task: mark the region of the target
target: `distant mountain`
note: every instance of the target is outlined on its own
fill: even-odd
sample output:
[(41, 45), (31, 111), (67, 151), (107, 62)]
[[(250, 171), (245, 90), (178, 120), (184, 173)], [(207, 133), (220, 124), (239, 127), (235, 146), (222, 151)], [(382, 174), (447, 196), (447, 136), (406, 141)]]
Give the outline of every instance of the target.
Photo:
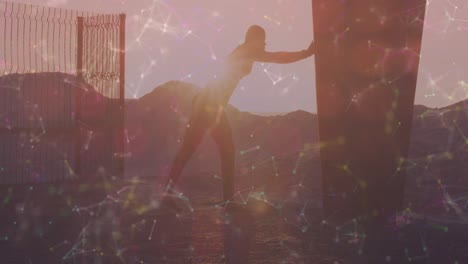
[(407, 198), (415, 208), (423, 208), (426, 213), (443, 217), (450, 216), (457, 221), (461, 219), (468, 223), (468, 215), (466, 211), (468, 184), (468, 99), (446, 107), (433, 109), (423, 106), (416, 106), (414, 111), (412, 133), (411, 137), (409, 159), (406, 164), (408, 176), (406, 184)]
[[(182, 139), (183, 131), (191, 111), (191, 99), (199, 87), (188, 83), (177, 81), (170, 81), (156, 88), (151, 92), (139, 99), (127, 100), (127, 114), (126, 119), (130, 138), (129, 151), (141, 162), (145, 163), (144, 156), (155, 158), (165, 156), (172, 157)], [(239, 110), (229, 105), (226, 112), (233, 128), (236, 145), (239, 151), (246, 151), (257, 146), (262, 150), (272, 155), (288, 155), (302, 150), (307, 146), (317, 144), (318, 140), (318, 134), (317, 115), (301, 110), (285, 114), (273, 116), (261, 116)], [(433, 109), (418, 105), (414, 108), (414, 118), (411, 151), (411, 156), (415, 157), (446, 150), (449, 133), (457, 127), (463, 132), (468, 129), (467, 111), (468, 101), (439, 109)], [(452, 140), (463, 142), (464, 138), (456, 137)]]
[(116, 100), (108, 98), (99, 93), (90, 85), (80, 80), (76, 76), (63, 73), (43, 73), (11, 74), (0, 77), (0, 151), (0, 183), (42, 182), (74, 177), (77, 135), (75, 134), (77, 101), (81, 104), (80, 134), (82, 146), (82, 154), (83, 174), (89, 174), (94, 172), (101, 166), (108, 167), (111, 158), (109, 145), (112, 141), (103, 132), (107, 131), (106, 124), (114, 121), (108, 115), (115, 112)]
[(261, 116), (271, 116), (284, 115), (288, 113), (289, 112), (255, 112), (249, 111), (253, 114)]

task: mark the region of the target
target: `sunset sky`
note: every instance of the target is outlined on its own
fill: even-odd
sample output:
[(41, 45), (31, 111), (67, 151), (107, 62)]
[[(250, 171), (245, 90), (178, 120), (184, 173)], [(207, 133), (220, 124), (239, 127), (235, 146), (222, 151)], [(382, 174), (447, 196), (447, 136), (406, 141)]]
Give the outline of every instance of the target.
[[(17, 2), (28, 3), (106, 13), (118, 13), (123, 12), (127, 14), (127, 47), (126, 98), (138, 98), (151, 91), (159, 85), (171, 80), (182, 80), (202, 86), (216, 74), (223, 57), (243, 40), (245, 31), (252, 24), (262, 25), (267, 30), (267, 51), (292, 51), (305, 49), (313, 38), (312, 23), (311, 0), (206, 0), (200, 1), (174, 0), (22, 0)], [(468, 3), (464, 0), (440, 0), (432, 2), (428, 5), (416, 99), (416, 103), (436, 107), (448, 105), (467, 98), (468, 92), (468, 13)], [(316, 112), (314, 57), (293, 64), (281, 65), (257, 63), (252, 73), (242, 81), (231, 99), (231, 103), (242, 111), (261, 112), (285, 112), (300, 109), (312, 112)]]

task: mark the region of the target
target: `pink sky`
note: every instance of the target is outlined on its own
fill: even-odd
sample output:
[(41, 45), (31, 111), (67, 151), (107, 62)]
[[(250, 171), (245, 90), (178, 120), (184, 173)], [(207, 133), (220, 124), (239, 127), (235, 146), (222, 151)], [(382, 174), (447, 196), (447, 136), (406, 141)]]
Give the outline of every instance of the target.
[[(267, 49), (273, 51), (283, 50), (292, 51), (306, 48), (313, 39), (311, 1), (287, 0), (190, 0), (45, 0), (21, 0), (16, 2), (20, 2), (99, 12), (116, 13), (123, 12), (127, 14), (127, 47), (126, 98), (138, 98), (151, 91), (159, 85), (171, 80), (182, 80), (202, 86), (215, 75), (222, 58), (243, 40), (245, 30), (252, 24), (259, 24), (267, 30)], [(468, 3), (464, 0), (436, 0), (428, 5), (416, 99), (416, 103), (436, 107), (444, 106), (468, 98), (468, 51)], [(261, 112), (285, 112), (300, 109), (312, 112), (316, 111), (314, 59), (310, 58), (293, 64), (283, 65), (256, 65), (251, 75), (244, 79), (235, 92), (230, 102), (242, 111)]]

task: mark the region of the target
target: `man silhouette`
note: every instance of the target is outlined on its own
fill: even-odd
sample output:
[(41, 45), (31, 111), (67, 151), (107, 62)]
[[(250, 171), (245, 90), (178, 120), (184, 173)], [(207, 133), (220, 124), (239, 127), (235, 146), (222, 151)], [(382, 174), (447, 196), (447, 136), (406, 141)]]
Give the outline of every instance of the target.
[(179, 177), (184, 167), (201, 142), (206, 133), (208, 131), (217, 144), (221, 160), (221, 167), (223, 182), (223, 196), (225, 203), (234, 198), (235, 147), (233, 141), (231, 128), (224, 110), (233, 92), (240, 80), (251, 72), (254, 62), (277, 63), (283, 64), (296, 62), (311, 56), (314, 52), (314, 42), (305, 50), (294, 52), (269, 52), (265, 51), (266, 41), (266, 34), (264, 29), (257, 25), (251, 25), (247, 31), (244, 42), (237, 47), (230, 53), (226, 59), (226, 69), (220, 77), (208, 83), (206, 87), (196, 94), (192, 102), (192, 112), (185, 133), (182, 145), (174, 159), (170, 173), (166, 183), (166, 190), (170, 195), (173, 191), (173, 188)]

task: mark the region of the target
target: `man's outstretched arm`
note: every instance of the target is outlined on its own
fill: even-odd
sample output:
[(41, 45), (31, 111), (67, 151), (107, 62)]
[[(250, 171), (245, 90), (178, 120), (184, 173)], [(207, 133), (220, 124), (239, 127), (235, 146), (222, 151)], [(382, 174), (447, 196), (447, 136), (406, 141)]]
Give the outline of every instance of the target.
[(264, 51), (259, 54), (255, 56), (254, 60), (259, 62), (274, 63), (284, 64), (291, 63), (307, 58), (314, 54), (314, 43), (312, 42), (309, 47), (309, 48), (304, 50), (293, 52), (283, 52), (285, 51), (277, 52), (270, 52)]

